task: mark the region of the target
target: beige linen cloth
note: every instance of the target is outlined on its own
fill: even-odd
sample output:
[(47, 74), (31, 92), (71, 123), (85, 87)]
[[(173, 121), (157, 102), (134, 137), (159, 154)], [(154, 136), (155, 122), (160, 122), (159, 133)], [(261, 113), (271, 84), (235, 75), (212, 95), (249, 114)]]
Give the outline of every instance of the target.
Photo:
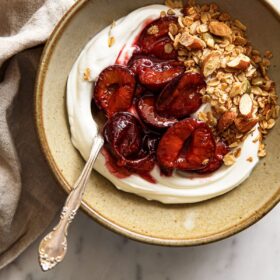
[(55, 25), (69, 7), (73, 4), (74, 0), (0, 0), (0, 269), (11, 261), (17, 256), (46, 229), (62, 204), (64, 196), (53, 177), (44, 159), (40, 149), (35, 129), (33, 116), (34, 100), (34, 86), (36, 74), (43, 45), (36, 47), (45, 42)]

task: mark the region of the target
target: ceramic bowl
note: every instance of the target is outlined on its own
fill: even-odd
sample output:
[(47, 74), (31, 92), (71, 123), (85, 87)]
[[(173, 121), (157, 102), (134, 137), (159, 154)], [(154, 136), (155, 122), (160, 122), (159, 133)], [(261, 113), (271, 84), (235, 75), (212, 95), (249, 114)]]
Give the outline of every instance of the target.
[[(202, 203), (179, 205), (165, 205), (155, 202), (149, 202), (142, 198), (119, 191), (109, 181), (93, 171), (83, 199), (82, 208), (94, 219), (110, 229), (131, 238), (149, 243), (172, 246), (184, 246), (208, 243), (225, 238), (242, 230), (257, 221), (276, 205), (280, 198), (280, 162), (279, 158), (280, 128), (279, 121), (267, 140), (268, 148), (268, 156), (260, 162), (248, 180), (232, 191), (224, 195)], [(36, 122), (43, 151), (57, 179), (66, 192), (70, 191), (71, 187), (81, 172), (85, 164), (81, 156), (71, 143), (65, 101), (67, 77), (73, 64), (86, 43), (98, 32), (113, 21), (144, 5), (162, 2), (150, 0), (124, 0), (120, 1), (110, 0), (103, 1), (89, 0), (81, 0), (76, 3), (62, 19), (53, 33), (46, 46), (43, 54), (36, 87)], [(272, 50), (274, 54), (272, 70), (272, 76), (277, 83), (279, 93), (280, 77), (280, 26), (279, 15), (262, 1), (248, 0), (223, 1), (216, 1), (222, 9), (226, 10), (246, 24), (248, 28), (249, 37), (256, 47), (263, 51), (267, 49)]]

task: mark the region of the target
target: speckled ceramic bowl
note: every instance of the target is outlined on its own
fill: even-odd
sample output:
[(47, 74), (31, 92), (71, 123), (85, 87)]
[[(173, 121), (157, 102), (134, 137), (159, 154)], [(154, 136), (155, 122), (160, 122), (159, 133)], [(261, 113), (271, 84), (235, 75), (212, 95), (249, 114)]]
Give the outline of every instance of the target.
[[(202, 244), (225, 238), (244, 229), (258, 220), (268, 212), (280, 199), (280, 162), (279, 158), (280, 128), (280, 121), (268, 138), (268, 157), (261, 161), (247, 181), (229, 193), (217, 198), (202, 203), (181, 205), (165, 205), (154, 202), (149, 202), (139, 197), (119, 191), (109, 182), (99, 174), (93, 172), (84, 196), (82, 207), (90, 216), (105, 226), (128, 237), (149, 243), (173, 246), (182, 246)], [(73, 64), (86, 43), (99, 31), (116, 19), (120, 18), (135, 9), (145, 5), (160, 2), (152, 0), (124, 0), (120, 1), (110, 0), (82, 0), (77, 2), (60, 22), (53, 33), (44, 51), (38, 76), (36, 91), (36, 120), (40, 139), (44, 153), (55, 175), (63, 188), (68, 192), (84, 166), (84, 162), (79, 153), (71, 144), (65, 101), (67, 77)], [(278, 83), (278, 92), (280, 83), (280, 26), (279, 15), (263, 2), (254, 0), (245, 0), (223, 1), (216, 1), (224, 9), (247, 24), (251, 41), (261, 50), (271, 49), (274, 53), (272, 76)]]

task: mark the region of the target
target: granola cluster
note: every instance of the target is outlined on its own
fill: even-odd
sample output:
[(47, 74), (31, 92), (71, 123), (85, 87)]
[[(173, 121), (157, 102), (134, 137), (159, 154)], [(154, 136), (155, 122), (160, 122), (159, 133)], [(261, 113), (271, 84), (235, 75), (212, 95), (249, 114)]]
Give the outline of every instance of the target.
[[(208, 123), (212, 128), (217, 137), (225, 138), (233, 150), (223, 159), (226, 165), (232, 165), (240, 154), (241, 150), (240, 145), (256, 126), (261, 135), (254, 141), (259, 143), (259, 157), (264, 157), (266, 153), (264, 139), (268, 133), (274, 126), (279, 114), (280, 107), (277, 103), (275, 84), (268, 75), (272, 53), (268, 50), (263, 55), (251, 45), (246, 36), (246, 26), (238, 20), (234, 19), (227, 13), (220, 10), (217, 4), (197, 5), (194, 0), (189, 1), (187, 6), (183, 6), (182, 0), (167, 0), (165, 4), (171, 7), (167, 15), (175, 15), (174, 8), (182, 8), (182, 14), (178, 18), (178, 24), (169, 24), (169, 35), (174, 44), (166, 46), (166, 52), (172, 52), (174, 47), (177, 51), (179, 60), (184, 62), (187, 72), (197, 72), (202, 73), (208, 86), (201, 92), (204, 103), (211, 105), (211, 109), (208, 113), (200, 112), (199, 119)], [(161, 12), (161, 17), (167, 16), (165, 12)], [(248, 161), (252, 161), (251, 156)]]

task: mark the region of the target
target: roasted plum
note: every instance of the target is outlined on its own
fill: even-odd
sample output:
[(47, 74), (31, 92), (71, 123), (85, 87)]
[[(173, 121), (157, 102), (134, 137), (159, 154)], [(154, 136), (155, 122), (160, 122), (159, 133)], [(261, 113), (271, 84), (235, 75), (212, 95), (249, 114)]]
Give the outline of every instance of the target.
[(229, 150), (228, 146), (222, 141), (216, 143), (212, 131), (207, 124), (188, 117), (198, 110), (202, 103), (201, 90), (207, 86), (201, 74), (195, 73), (185, 73), (186, 69), (184, 63), (177, 60), (177, 52), (173, 47), (173, 43), (168, 35), (171, 23), (177, 25), (177, 17), (167, 16), (153, 21), (145, 27), (136, 43), (136, 49), (126, 66), (114, 65), (108, 67), (102, 71), (95, 85), (93, 99), (98, 107), (103, 110), (108, 118), (104, 128), (105, 147), (103, 151), (108, 168), (116, 177), (123, 178), (135, 173), (151, 182), (155, 182), (153, 178), (149, 173), (157, 163), (161, 169), (161, 173), (170, 177), (175, 169), (203, 174), (214, 172), (222, 165), (224, 156)]
[(141, 150), (142, 142), (142, 130), (141, 126), (138, 121), (132, 114), (124, 112), (119, 112), (114, 115), (105, 125), (104, 130), (104, 137), (106, 141), (109, 145), (114, 155), (119, 158), (127, 158), (137, 154)]
[(104, 147), (101, 152), (105, 159), (105, 164), (109, 171), (115, 176), (120, 179), (126, 178), (130, 176), (131, 174), (131, 172), (127, 169), (125, 167), (121, 167), (117, 165), (117, 159), (110, 151), (110, 150), (105, 147)]
[[(151, 154), (146, 154), (146, 155), (140, 158), (128, 160), (130, 159), (128, 159), (123, 162), (125, 167), (139, 174), (144, 174), (149, 172), (154, 168), (155, 164), (155, 156)], [(120, 164), (117, 165), (121, 166)]]
[(158, 40), (157, 41), (153, 46), (153, 48), (148, 52), (150, 53), (145, 53), (156, 57), (160, 59), (171, 60), (176, 59), (176, 51), (173, 46), (173, 42), (170, 38), (169, 36), (165, 36)]
[(126, 112), (120, 112), (115, 114), (112, 118), (107, 121), (104, 128), (104, 137), (112, 153), (116, 158), (117, 166), (124, 167), (137, 173), (142, 174), (146, 173), (152, 170), (155, 164), (155, 157), (154, 152), (150, 151), (145, 151), (143, 147), (143, 133), (141, 125), (137, 118), (131, 114)]
[(198, 173), (202, 174), (206, 174), (211, 173), (217, 170), (222, 166), (224, 156), (230, 151), (229, 147), (223, 142), (221, 141), (216, 144), (215, 154), (210, 160), (207, 166), (203, 169), (198, 171)]
[(140, 83), (141, 84), (151, 90), (159, 90), (163, 89), (166, 85), (176, 77), (182, 74), (185, 70), (185, 66), (180, 62), (173, 60), (160, 60), (155, 58), (138, 56), (132, 58), (128, 65), (129, 65), (131, 70), (136, 74)]
[(157, 129), (164, 129), (170, 127), (176, 123), (178, 119), (172, 118), (168, 118), (160, 116), (155, 112), (155, 97), (153, 96), (145, 96), (141, 98), (137, 102), (136, 106), (138, 113), (142, 121), (147, 125), (152, 128)]
[(195, 129), (191, 136), (190, 142), (185, 150), (181, 154), (178, 159), (176, 168), (180, 170), (187, 171), (195, 171), (203, 169), (207, 166), (211, 159), (213, 158), (216, 146), (214, 138), (211, 130), (206, 124), (202, 123), (199, 127)]
[(161, 139), (157, 151), (157, 158), (159, 165), (165, 169), (179, 169), (185, 171), (194, 171), (204, 169), (213, 157), (215, 150), (215, 140), (209, 127), (204, 123), (199, 122), (194, 119), (191, 118), (178, 122), (170, 128), (166, 132)]
[(146, 134), (143, 141), (144, 141), (144, 149), (148, 152), (152, 154), (156, 154), (157, 149), (160, 139), (161, 135), (152, 133), (148, 133), (150, 134)]
[(147, 25), (147, 26), (142, 32), (139, 37), (137, 44), (140, 48), (140, 52), (144, 54), (153, 55), (159, 58), (164, 59), (175, 59), (177, 55), (175, 49), (169, 50), (166, 47), (167, 44), (171, 46), (174, 45), (168, 34), (170, 24), (177, 24), (177, 17), (167, 16), (169, 17), (164, 17), (156, 20)]
[(136, 83), (135, 91), (134, 96), (134, 97), (138, 98), (136, 97), (140, 97), (144, 95), (147, 91), (147, 89), (143, 87), (140, 83)]
[(159, 96), (156, 102), (156, 111), (161, 115), (171, 117), (180, 118), (184, 118), (197, 111), (202, 104), (202, 100), (200, 90), (206, 86), (206, 84), (203, 78), (200, 74), (196, 73), (186, 73), (177, 77), (170, 82), (163, 90)]
[(193, 132), (198, 126), (199, 122), (194, 119), (191, 118), (178, 122), (167, 130), (160, 140), (157, 151), (157, 159), (160, 166), (166, 169), (175, 169), (177, 166), (177, 160), (184, 147), (185, 143), (189, 138)]
[(118, 65), (114, 65), (108, 67), (102, 71), (96, 83), (93, 96), (96, 104), (100, 109), (103, 109), (108, 117), (111, 117), (114, 113), (128, 110), (132, 103), (135, 87), (136, 82), (135, 81), (134, 74), (131, 70), (126, 67)]

